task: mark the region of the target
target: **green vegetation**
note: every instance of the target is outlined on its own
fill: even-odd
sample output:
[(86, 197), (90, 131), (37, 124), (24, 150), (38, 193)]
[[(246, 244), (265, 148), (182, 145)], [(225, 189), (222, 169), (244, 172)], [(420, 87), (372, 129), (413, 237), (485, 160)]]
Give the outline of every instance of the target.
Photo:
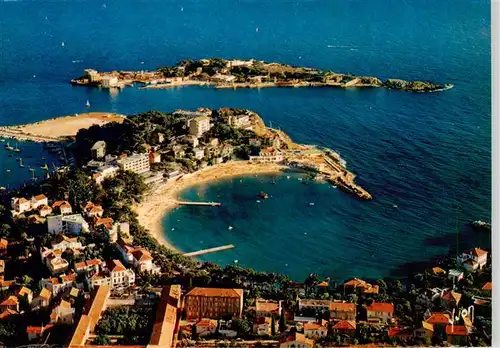
[(102, 317), (98, 322), (95, 331), (99, 336), (112, 335), (119, 335), (123, 336), (123, 342), (127, 342), (130, 344), (144, 344), (148, 342), (154, 322), (154, 312), (152, 307), (148, 306), (136, 306), (132, 307), (120, 307), (107, 309), (104, 313)]

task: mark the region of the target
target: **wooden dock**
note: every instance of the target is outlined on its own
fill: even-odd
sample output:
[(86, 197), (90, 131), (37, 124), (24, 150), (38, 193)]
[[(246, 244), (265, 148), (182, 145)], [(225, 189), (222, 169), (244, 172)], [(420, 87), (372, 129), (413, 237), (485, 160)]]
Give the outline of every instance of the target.
[(189, 205), (206, 206), (219, 206), (222, 204), (219, 202), (195, 202), (181, 201), (177, 201), (176, 204), (181, 205)]
[(231, 245), (226, 245), (212, 248), (200, 250), (198, 251), (187, 253), (184, 254), (184, 256), (197, 256), (215, 252), (231, 249), (235, 247), (234, 245), (230, 244)]

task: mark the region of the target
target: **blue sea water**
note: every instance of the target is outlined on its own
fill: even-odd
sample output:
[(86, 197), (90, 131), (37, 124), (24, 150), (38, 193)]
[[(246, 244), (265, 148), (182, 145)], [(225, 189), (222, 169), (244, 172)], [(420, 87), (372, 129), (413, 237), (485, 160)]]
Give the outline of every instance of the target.
[[(226, 106), (252, 109), (287, 132), (295, 141), (327, 146), (339, 151), (358, 180), (375, 198), (370, 202), (359, 201), (324, 184), (302, 184), (298, 180), (279, 177), (275, 186), (269, 177), (227, 180), (190, 189), (182, 194), (187, 198), (204, 197), (223, 201), (221, 209), (183, 207), (166, 216), (164, 223), (168, 238), (183, 251), (231, 243), (237, 248), (201, 258), (226, 264), (235, 260), (260, 270), (281, 271), (299, 280), (311, 271), (341, 279), (352, 276), (375, 277), (393, 275), (403, 264), (430, 259), (456, 247), (458, 229), (460, 247), (475, 245), (490, 247), (490, 237), (473, 233), (464, 226), (472, 219), (490, 220), (491, 200), (491, 135), (490, 2), (461, 0), (345, 1), (148, 1), (127, 2), (103, 0), (99, 1), (0, 1), (0, 125), (18, 124), (83, 112), (86, 100), (91, 101), (91, 110), (130, 114), (152, 109), (170, 111), (178, 108), (217, 107)], [(456, 88), (442, 93), (407, 93), (381, 89), (360, 90), (308, 89), (222, 90), (194, 87), (165, 90), (140, 90), (129, 88), (115, 95), (103, 90), (69, 86), (68, 81), (89, 67), (101, 70), (152, 69), (184, 59), (214, 56), (260, 59), (388, 78), (421, 79), (454, 84)], [(4, 173), (10, 162), (5, 151), (0, 148), (0, 186), (14, 185), (30, 176), (27, 172)], [(254, 202), (260, 189), (273, 196), (260, 204)]]

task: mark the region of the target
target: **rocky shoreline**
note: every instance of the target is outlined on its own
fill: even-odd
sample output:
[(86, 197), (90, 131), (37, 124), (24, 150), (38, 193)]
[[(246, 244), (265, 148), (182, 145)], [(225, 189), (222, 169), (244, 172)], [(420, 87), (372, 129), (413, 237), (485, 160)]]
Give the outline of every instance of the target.
[(277, 63), (268, 63), (263, 61), (249, 60), (233, 60), (214, 58), (211, 59), (184, 60), (171, 67), (162, 67), (155, 71), (123, 71), (101, 72), (91, 69), (85, 69), (83, 75), (70, 81), (75, 86), (91, 86), (105, 88), (122, 88), (139, 83), (144, 88), (166, 88), (193, 85), (206, 85), (218, 88), (255, 88), (278, 87), (325, 87), (348, 88), (386, 88), (396, 90), (418, 92), (433, 92), (442, 91), (453, 88), (453, 84), (441, 84), (416, 80), (410, 81), (399, 79), (388, 79), (384, 81), (376, 77), (360, 76), (304, 67), (298, 67)]

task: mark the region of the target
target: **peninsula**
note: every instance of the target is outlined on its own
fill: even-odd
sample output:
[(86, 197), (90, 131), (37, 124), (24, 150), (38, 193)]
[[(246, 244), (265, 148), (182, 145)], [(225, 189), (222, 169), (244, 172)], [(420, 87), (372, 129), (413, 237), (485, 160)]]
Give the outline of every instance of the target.
[(155, 71), (123, 71), (101, 72), (91, 69), (84, 70), (84, 75), (71, 81), (72, 85), (85, 86), (93, 86), (105, 88), (121, 88), (138, 83), (144, 88), (166, 88), (192, 85), (211, 86), (217, 88), (255, 88), (278, 87), (320, 87), (349, 88), (382, 87), (397, 90), (419, 92), (430, 92), (441, 91), (452, 88), (451, 84), (442, 85), (437, 83), (418, 81), (409, 81), (398, 79), (390, 79), (383, 81), (377, 77), (359, 76), (355, 75), (304, 67), (298, 67), (277, 63), (271, 63), (254, 60), (232, 60), (216, 58), (211, 59), (189, 60), (184, 60), (171, 67), (162, 67)]

